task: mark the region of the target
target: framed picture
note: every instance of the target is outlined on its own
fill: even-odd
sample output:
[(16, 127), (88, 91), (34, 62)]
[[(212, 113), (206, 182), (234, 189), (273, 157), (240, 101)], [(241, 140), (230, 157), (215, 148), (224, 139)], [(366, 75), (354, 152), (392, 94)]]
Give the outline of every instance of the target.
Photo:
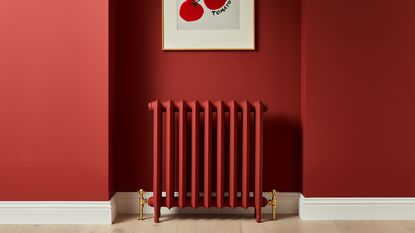
[(162, 16), (163, 28), (163, 35), (162, 44), (163, 50), (255, 50), (255, 0), (162, 0), (163, 6)]

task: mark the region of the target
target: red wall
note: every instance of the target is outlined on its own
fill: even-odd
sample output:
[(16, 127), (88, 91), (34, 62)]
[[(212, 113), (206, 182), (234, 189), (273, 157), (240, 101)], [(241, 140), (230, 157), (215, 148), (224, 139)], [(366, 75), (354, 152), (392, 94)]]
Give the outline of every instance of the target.
[(15, 0), (0, 2), (0, 200), (107, 200), (114, 191), (135, 191), (139, 188), (151, 189), (151, 115), (147, 109), (147, 103), (154, 99), (239, 99), (262, 99), (270, 108), (265, 120), (264, 189), (276, 188), (280, 191), (302, 191), (307, 196), (315, 197), (358, 196), (415, 196), (415, 3), (411, 0), (378, 0), (358, 1), (303, 0), (300, 8), (300, 0), (257, 0), (257, 51), (251, 51), (161, 52), (161, 1), (142, 1), (128, 0), (113, 2), (93, 0), (72, 0), (46, 1)]
[(13, 0), (0, 2), (0, 150), (0, 200), (12, 201), (27, 200), (109, 200), (108, 160), (108, 2), (93, 0), (61, 0), (57, 1), (41, 0)]
[(303, 0), (302, 9), (302, 108), (304, 143), (303, 148), (303, 192), (305, 196), (319, 197), (358, 196), (364, 197), (415, 196), (415, 0), (355, 0), (343, 1), (321, 0)]
[(300, 96), (300, 74), (299, 70), (300, 60), (299, 39), (300, 6), (298, 0), (265, 0), (257, 1), (257, 51), (251, 52), (242, 51), (214, 52), (161, 52), (161, 1), (147, 1), (125, 0), (117, 2), (117, 84), (115, 148), (116, 191), (135, 191), (140, 187), (151, 190), (152, 137), (151, 126), (151, 114), (147, 108), (147, 102), (156, 99), (215, 100), (248, 99), (253, 100), (260, 99), (268, 104), (270, 111), (266, 114), (265, 125), (264, 160), (264, 189), (276, 188), (280, 191), (300, 191), (301, 163)]

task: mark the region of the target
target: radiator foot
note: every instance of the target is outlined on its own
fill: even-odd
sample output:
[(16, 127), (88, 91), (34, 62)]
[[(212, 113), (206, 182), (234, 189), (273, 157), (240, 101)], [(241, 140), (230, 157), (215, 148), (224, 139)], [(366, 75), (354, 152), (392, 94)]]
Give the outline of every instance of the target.
[(272, 195), (270, 200), (268, 200), (268, 205), (270, 205), (272, 209), (272, 220), (276, 220), (276, 215), (277, 203), (278, 205), (277, 201), (277, 197), (278, 193), (276, 190), (272, 190), (271, 195)]
[(147, 199), (144, 198), (144, 193), (145, 193), (142, 188), (141, 190), (140, 188), (139, 193), (139, 219), (140, 221), (144, 220), (143, 214), (144, 210), (145, 203), (146, 205), (147, 203)]

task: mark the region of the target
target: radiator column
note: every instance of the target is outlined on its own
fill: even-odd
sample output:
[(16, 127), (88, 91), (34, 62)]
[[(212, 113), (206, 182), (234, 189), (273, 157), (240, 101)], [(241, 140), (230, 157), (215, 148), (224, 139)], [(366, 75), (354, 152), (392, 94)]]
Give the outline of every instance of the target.
[(212, 105), (210, 101), (206, 101), (204, 107), (205, 118), (204, 135), (204, 207), (209, 208), (211, 204), (212, 186)]
[(155, 101), (153, 107), (154, 114), (153, 115), (153, 186), (154, 208), (154, 220), (157, 224), (159, 222), (161, 205), (162, 191), (162, 165), (161, 161), (162, 157), (162, 106), (159, 101)]
[(200, 106), (198, 101), (194, 101), (191, 105), (192, 111), (192, 146), (191, 169), (191, 204), (192, 208), (197, 208), (199, 203), (199, 167), (199, 138), (200, 110)]
[(262, 196), (262, 190), (263, 182), (262, 184), (263, 179), (262, 175), (263, 163), (263, 143), (262, 145), (263, 139), (263, 106), (261, 102), (257, 101), (254, 105), (255, 105), (255, 191), (254, 195), (255, 203), (255, 207), (256, 221), (261, 223), (261, 218)]
[(187, 135), (186, 130), (187, 132), (187, 106), (185, 102), (182, 100), (179, 104), (179, 178), (178, 176), (179, 182), (179, 201), (178, 205), (180, 209), (186, 207), (186, 198), (187, 194), (186, 187), (186, 171), (187, 149), (186, 141)]
[(225, 109), (224, 102), (220, 101), (219, 101), (217, 105), (217, 207), (220, 208), (224, 207), (224, 192), (225, 164), (225, 149), (224, 145), (225, 135)]
[(174, 116), (174, 105), (172, 101), (168, 101), (166, 109), (166, 207), (171, 208), (174, 206), (174, 150), (174, 123), (175, 125)]
[(242, 137), (242, 192), (242, 207), (247, 209), (250, 205), (249, 200), (250, 199), (249, 194), (249, 188), (250, 181), (249, 183), (250, 171), (250, 109), (251, 111), (249, 102), (245, 101), (242, 104), (242, 130), (243, 128)]
[(230, 183), (229, 192), (229, 197), (230, 207), (232, 208), (236, 208), (237, 206), (237, 170), (238, 172), (237, 165), (237, 159), (238, 153), (237, 149), (238, 143), (237, 137), (238, 133), (237, 131), (238, 127), (237, 123), (238, 121), (238, 107), (235, 101), (233, 101), (229, 103), (230, 113), (230, 168), (229, 170), (230, 174), (230, 178), (229, 185)]

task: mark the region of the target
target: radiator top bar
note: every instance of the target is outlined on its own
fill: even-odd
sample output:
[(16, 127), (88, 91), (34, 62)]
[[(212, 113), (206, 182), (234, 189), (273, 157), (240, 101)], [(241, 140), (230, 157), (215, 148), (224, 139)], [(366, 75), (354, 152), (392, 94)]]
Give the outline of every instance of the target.
[(200, 112), (204, 112), (204, 109), (207, 103), (209, 103), (213, 105), (212, 111), (215, 112), (218, 105), (223, 104), (224, 107), (226, 112), (229, 112), (229, 107), (233, 102), (237, 107), (238, 112), (242, 112), (242, 104), (246, 102), (247, 102), (251, 112), (255, 112), (255, 108), (252, 107), (255, 106), (261, 106), (261, 108), (263, 112), (267, 112), (268, 110), (268, 106), (262, 102), (260, 101), (205, 101), (162, 101), (156, 100), (155, 101), (151, 101), (148, 105), (149, 111), (153, 111), (155, 106), (159, 103), (160, 103), (162, 107), (162, 111), (165, 112), (167, 108), (167, 106), (173, 104), (174, 109), (175, 113), (179, 111), (179, 107), (181, 103), (185, 104), (187, 111), (190, 112), (192, 111), (191, 104), (189, 103), (197, 102), (195, 103), (201, 106), (200, 111)]

